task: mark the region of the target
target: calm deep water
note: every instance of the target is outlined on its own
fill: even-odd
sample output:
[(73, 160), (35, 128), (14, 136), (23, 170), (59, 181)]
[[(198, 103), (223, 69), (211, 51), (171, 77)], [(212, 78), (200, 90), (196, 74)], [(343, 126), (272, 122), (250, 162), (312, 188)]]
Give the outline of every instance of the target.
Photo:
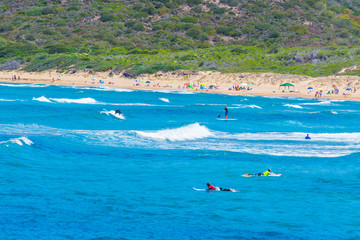
[[(212, 94), (158, 91), (139, 91), (93, 87), (62, 87), (45, 85), (0, 83), (0, 239), (257, 239), (360, 239), (360, 102), (338, 100), (216, 95)], [(192, 188), (205, 188), (209, 181), (215, 186), (238, 189), (240, 193), (197, 191)], [(281, 177), (242, 177), (241, 174), (264, 172), (270, 167), (274, 173), (281, 173)], [(125, 120), (113, 115), (115, 109), (122, 109)], [(229, 120), (223, 120), (225, 103), (229, 109)], [(306, 134), (310, 134), (311, 140), (304, 140)]]

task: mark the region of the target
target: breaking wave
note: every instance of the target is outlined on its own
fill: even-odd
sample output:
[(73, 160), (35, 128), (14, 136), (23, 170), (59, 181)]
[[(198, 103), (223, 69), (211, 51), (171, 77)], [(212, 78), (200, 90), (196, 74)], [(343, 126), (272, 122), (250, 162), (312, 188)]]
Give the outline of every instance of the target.
[(159, 100), (169, 103), (170, 102), (169, 99), (165, 98), (159, 98)]
[(29, 145), (29, 146), (35, 143), (33, 143), (33, 142), (26, 137), (21, 137), (17, 138), (13, 138), (5, 141), (0, 141), (0, 144), (7, 144), (12, 143), (17, 144), (21, 146), (25, 145)]
[(304, 108), (299, 105), (291, 104), (286, 104), (282, 106), (285, 106), (299, 109), (303, 109)]
[(70, 103), (87, 104), (96, 104), (98, 103), (95, 99), (91, 98), (72, 99), (64, 98), (50, 98), (50, 100), (52, 100), (56, 102), (63, 103)]
[(45, 96), (41, 96), (43, 97), (35, 98), (34, 96), (32, 100), (36, 101), (45, 102), (51, 103), (51, 101), (47, 98)]
[(208, 128), (197, 123), (196, 123), (178, 128), (155, 131), (135, 131), (136, 134), (142, 137), (149, 138), (157, 140), (181, 141), (188, 140), (192, 140), (204, 138), (212, 136), (212, 134)]

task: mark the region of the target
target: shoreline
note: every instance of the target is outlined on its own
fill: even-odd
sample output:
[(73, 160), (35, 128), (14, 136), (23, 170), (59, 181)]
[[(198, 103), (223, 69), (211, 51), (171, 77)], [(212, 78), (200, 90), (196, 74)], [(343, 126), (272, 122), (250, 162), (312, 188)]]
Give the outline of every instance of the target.
[[(250, 95), (268, 97), (280, 97), (287, 98), (291, 97), (312, 99), (315, 98), (315, 93), (322, 91), (321, 99), (332, 99), (341, 100), (360, 101), (360, 93), (356, 90), (360, 88), (360, 78), (357, 76), (333, 76), (314, 78), (296, 75), (267, 73), (225, 73), (205, 71), (185, 71), (183, 70), (174, 72), (141, 75), (137, 78), (126, 78), (122, 74), (109, 76), (109, 72), (91, 74), (83, 72), (77, 73), (59, 73), (55, 71), (35, 72), (11, 71), (0, 71), (0, 83), (16, 83), (41, 84), (67, 86), (87, 86), (106, 87), (122, 89), (143, 90), (176, 91), (183, 91), (201, 93), (236, 95), (241, 95), (245, 96)], [(280, 87), (280, 85), (287, 82), (294, 85), (294, 87)], [(328, 94), (333, 89), (339, 89), (339, 94)], [(249, 90), (241, 90), (235, 91), (234, 88), (242, 87)], [(192, 86), (194, 90), (187, 86)], [(309, 87), (314, 88), (309, 91)]]

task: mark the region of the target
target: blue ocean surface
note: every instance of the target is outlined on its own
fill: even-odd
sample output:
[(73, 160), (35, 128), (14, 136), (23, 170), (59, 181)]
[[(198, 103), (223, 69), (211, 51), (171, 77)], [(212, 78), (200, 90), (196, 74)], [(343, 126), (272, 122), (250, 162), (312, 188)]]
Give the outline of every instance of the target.
[[(102, 87), (64, 87), (45, 85), (0, 83), (0, 239), (171, 239), (360, 239), (360, 102), (339, 100), (238, 96), (198, 93), (117, 89)], [(196, 191), (192, 188), (205, 189), (207, 181), (224, 188), (235, 188), (241, 192), (209, 191)], [(243, 174), (264, 172), (269, 168), (282, 175), (278, 177), (242, 177)], [(224, 106), (229, 108), (229, 120), (224, 120)], [(121, 109), (123, 116), (114, 115), (115, 109)], [(312, 140), (304, 140), (307, 133)]]

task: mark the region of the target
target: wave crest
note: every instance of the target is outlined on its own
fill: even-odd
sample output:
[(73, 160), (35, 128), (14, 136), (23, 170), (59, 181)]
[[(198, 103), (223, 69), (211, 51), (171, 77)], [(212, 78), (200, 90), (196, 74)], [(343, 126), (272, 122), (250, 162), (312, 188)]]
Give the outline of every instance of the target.
[(45, 102), (51, 103), (51, 101), (47, 98), (44, 96), (37, 98), (33, 97), (32, 100), (36, 101)]
[(155, 131), (135, 131), (136, 134), (142, 137), (149, 138), (157, 140), (168, 140), (173, 142), (176, 141), (194, 140), (197, 139), (205, 138), (213, 135), (210, 131), (206, 126), (202, 126), (198, 123), (194, 123), (189, 125), (178, 128)]
[(49, 99), (60, 103), (71, 103), (88, 104), (94, 104), (98, 103), (95, 99), (91, 98), (72, 99), (64, 98), (51, 98)]
[(30, 145), (34, 144), (33, 142), (26, 137), (21, 137), (17, 138), (13, 138), (5, 141), (1, 141), (0, 144), (14, 143), (19, 145), (22, 146), (25, 144), (30, 146)]

